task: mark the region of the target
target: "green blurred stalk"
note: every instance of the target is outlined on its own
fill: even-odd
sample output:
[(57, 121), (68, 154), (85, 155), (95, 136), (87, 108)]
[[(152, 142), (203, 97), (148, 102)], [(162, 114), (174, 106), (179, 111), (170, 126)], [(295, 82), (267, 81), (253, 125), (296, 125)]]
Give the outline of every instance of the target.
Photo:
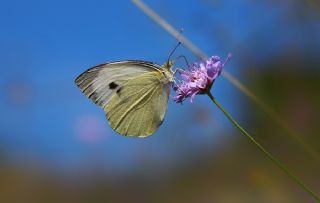
[(210, 91), (208, 91), (207, 94), (210, 98), (216, 105), (224, 114), (233, 124), (236, 127), (240, 130), (242, 134), (248, 138), (250, 142), (251, 142), (265, 155), (275, 164), (285, 173), (296, 183), (303, 189), (313, 197), (318, 202), (320, 202), (320, 199), (316, 193), (314, 192), (309, 188), (295, 175), (283, 164), (278, 160), (270, 153), (263, 147), (247, 132), (227, 113), (221, 105), (212, 95)]

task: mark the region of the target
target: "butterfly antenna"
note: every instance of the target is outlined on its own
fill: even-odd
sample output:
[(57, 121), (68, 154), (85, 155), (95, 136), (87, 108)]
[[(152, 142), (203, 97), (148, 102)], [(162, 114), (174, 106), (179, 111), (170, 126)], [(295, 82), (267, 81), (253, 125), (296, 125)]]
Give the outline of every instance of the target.
[(167, 62), (169, 62), (169, 61), (171, 57), (175, 51), (181, 44), (180, 40), (178, 43), (174, 48), (169, 55)]
[(181, 44), (181, 42), (179, 40), (180, 36), (183, 31), (183, 28), (181, 28), (179, 32), (179, 35), (175, 38), (177, 38), (178, 42), (174, 48), (169, 55), (167, 62), (169, 62), (170, 59), (173, 54), (176, 50)]

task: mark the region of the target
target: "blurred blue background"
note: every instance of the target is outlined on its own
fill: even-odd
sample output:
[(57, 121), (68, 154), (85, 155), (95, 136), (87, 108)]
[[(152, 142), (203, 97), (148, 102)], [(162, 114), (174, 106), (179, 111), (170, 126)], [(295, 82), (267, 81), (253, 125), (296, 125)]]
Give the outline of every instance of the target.
[[(242, 202), (255, 202), (265, 198), (266, 202), (300, 202), (309, 198), (275, 168), (232, 126), (206, 97), (200, 95), (192, 105), (188, 101), (179, 106), (170, 101), (165, 121), (154, 135), (146, 139), (134, 139), (117, 135), (108, 125), (103, 111), (83, 96), (74, 83), (74, 79), (85, 70), (97, 64), (118, 60), (135, 59), (145, 60), (163, 64), (177, 41), (151, 20), (130, 1), (74, 1), (2, 0), (0, 8), (0, 65), (1, 69), (0, 94), (0, 164), (3, 169), (0, 176), (7, 177), (0, 188), (5, 198), (9, 192), (16, 194), (21, 183), (28, 185), (31, 179), (42, 180), (31, 192), (30, 202), (36, 202), (41, 194), (45, 194), (42, 200), (50, 196), (39, 188), (50, 183), (53, 176), (58, 186), (49, 189), (58, 202), (73, 200), (72, 191), (87, 190), (73, 186), (60, 189), (67, 192), (56, 192), (65, 180), (73, 182), (92, 181), (88, 199), (107, 199), (98, 188), (118, 184), (120, 189), (129, 180), (151, 190), (148, 185), (174, 185), (181, 194), (185, 194), (183, 181), (203, 170), (222, 182), (229, 182), (220, 190), (214, 190), (214, 197), (198, 194), (189, 202), (212, 201), (235, 202), (224, 194), (233, 189), (235, 198)], [(147, 4), (172, 24), (175, 28), (184, 30), (183, 34), (209, 55), (219, 55), (224, 59), (230, 51), (234, 55), (226, 68), (278, 111), (295, 130), (319, 153), (319, 108), (319, 96), (320, 6), (319, 2), (311, 0), (291, 1), (253, 1), (249, 0), (233, 1), (206, 0), (198, 1), (146, 1)], [(225, 79), (221, 77), (215, 83), (213, 94), (239, 122), (272, 151), (287, 163), (320, 192), (319, 175), (310, 175), (319, 168), (319, 162), (312, 159), (295, 143), (289, 139), (273, 121)], [(242, 170), (263, 182), (259, 190), (248, 182), (248, 190), (239, 191), (243, 175)], [(187, 202), (182, 196), (164, 199), (158, 198), (161, 193), (154, 192), (144, 200), (138, 194), (135, 201), (149, 202), (154, 198), (161, 202), (173, 200)], [(176, 55), (185, 55), (190, 62), (198, 59), (182, 46), (176, 51)], [(192, 187), (211, 188), (209, 183), (203, 184), (207, 178), (203, 178), (201, 185), (192, 179)], [(272, 181), (261, 175), (264, 168), (269, 175), (276, 171)], [(292, 188), (276, 194), (276, 189), (268, 190), (268, 188), (286, 188), (288, 184)], [(247, 167), (240, 168), (236, 176), (232, 168), (247, 163)], [(118, 196), (114, 197), (113, 202), (128, 202)], [(257, 161), (268, 166), (249, 166)], [(176, 66), (185, 67), (184, 61), (179, 61)], [(220, 169), (213, 170), (219, 165)]]

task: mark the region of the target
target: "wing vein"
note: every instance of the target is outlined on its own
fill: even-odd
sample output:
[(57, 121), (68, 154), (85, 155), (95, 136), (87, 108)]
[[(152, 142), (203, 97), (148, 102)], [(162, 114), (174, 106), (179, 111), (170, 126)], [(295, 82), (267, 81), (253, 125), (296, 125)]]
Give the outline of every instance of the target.
[(153, 96), (154, 90), (155, 89), (150, 89), (150, 90), (136, 101), (126, 110), (120, 118), (118, 122), (115, 127), (116, 130), (122, 122), (125, 117), (127, 114), (129, 112), (134, 109), (134, 107), (138, 104), (147, 96), (148, 96), (151, 91), (153, 91), (151, 96)]

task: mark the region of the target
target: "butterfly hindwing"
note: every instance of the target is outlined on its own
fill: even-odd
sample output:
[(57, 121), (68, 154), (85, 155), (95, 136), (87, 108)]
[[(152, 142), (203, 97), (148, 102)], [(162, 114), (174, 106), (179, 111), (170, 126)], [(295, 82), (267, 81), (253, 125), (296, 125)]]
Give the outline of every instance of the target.
[(169, 94), (169, 86), (161, 82), (164, 77), (161, 72), (154, 71), (152, 72), (144, 73), (124, 83), (118, 91), (112, 97), (104, 109), (106, 113), (106, 116), (112, 128), (119, 133), (123, 135), (142, 137), (145, 137), (150, 135), (156, 131), (163, 121), (167, 106)]

